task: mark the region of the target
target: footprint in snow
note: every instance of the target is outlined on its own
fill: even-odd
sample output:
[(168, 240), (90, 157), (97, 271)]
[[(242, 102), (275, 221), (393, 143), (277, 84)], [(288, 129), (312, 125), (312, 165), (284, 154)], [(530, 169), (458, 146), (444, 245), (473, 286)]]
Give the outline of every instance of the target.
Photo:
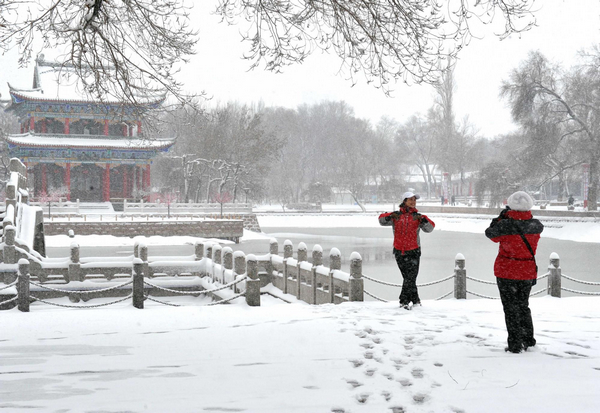
[(429, 396), (427, 394), (421, 393), (417, 393), (413, 395), (413, 400), (414, 400), (416, 404), (422, 404), (429, 400)]
[(419, 368), (414, 368), (411, 373), (411, 375), (415, 378), (416, 378), (420, 379), (424, 377), (423, 373), (423, 369)]
[(372, 377), (377, 370), (378, 369), (372, 368), (370, 368), (366, 370), (365, 373), (367, 376)]
[(413, 385), (412, 381), (408, 380), (410, 379), (403, 378), (401, 378), (397, 381), (404, 387), (409, 387)]
[(365, 404), (368, 400), (371, 394), (369, 393), (361, 393), (356, 396), (357, 401), (361, 404)]
[(353, 387), (351, 388), (356, 388), (361, 386), (364, 384), (357, 381), (358, 380), (350, 379), (352, 380), (347, 380), (345, 381)]

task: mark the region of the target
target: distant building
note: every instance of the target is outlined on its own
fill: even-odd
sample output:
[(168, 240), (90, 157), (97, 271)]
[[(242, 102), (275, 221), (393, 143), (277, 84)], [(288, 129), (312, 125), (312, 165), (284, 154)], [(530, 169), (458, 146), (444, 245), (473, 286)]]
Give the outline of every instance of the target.
[(150, 109), (160, 107), (165, 96), (140, 99), (143, 103), (135, 104), (107, 99), (95, 101), (85, 98), (82, 87), (72, 68), (44, 60), (41, 54), (36, 61), (32, 87), (28, 89), (14, 87), (9, 83), (11, 101), (4, 110), (13, 112), (17, 116), (20, 127), (20, 134), (7, 135), (6, 140), (10, 157), (20, 158), (27, 166), (35, 197), (43, 193), (62, 192), (67, 199), (94, 202), (109, 201), (113, 199), (131, 198), (150, 189), (150, 167), (153, 159), (160, 152), (168, 151), (174, 140), (145, 140), (142, 131), (142, 115)]

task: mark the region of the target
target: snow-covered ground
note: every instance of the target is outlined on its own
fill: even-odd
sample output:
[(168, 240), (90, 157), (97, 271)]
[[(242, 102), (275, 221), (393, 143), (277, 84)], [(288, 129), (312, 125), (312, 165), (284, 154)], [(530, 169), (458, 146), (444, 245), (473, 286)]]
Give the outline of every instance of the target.
[[(541, 297), (530, 299), (538, 345), (524, 354), (504, 353), (506, 334), (500, 301), (483, 299), (428, 301), (411, 312), (398, 308), (396, 303), (370, 302), (315, 306), (285, 303), (264, 295), (261, 307), (247, 307), (241, 299), (231, 305), (205, 307), (203, 298), (168, 298), (185, 306), (174, 308), (147, 301), (145, 310), (136, 310), (127, 302), (96, 309), (62, 309), (33, 302), (30, 313), (20, 313), (16, 309), (0, 312), (0, 410), (10, 412), (364, 412), (523, 412), (534, 413), (565, 412), (591, 413), (600, 411), (598, 388), (600, 372), (600, 297), (563, 298)], [(258, 217), (262, 227), (378, 226), (375, 212), (364, 214), (295, 216), (267, 215)], [(548, 221), (543, 236), (586, 242), (600, 242), (600, 224), (592, 220), (559, 220)], [(467, 216), (435, 215), (436, 231), (482, 232), (489, 223), (489, 216)], [(134, 240), (104, 236), (76, 237), (80, 245), (131, 245)], [(151, 237), (143, 240), (148, 244), (184, 245), (195, 240), (190, 237)], [(51, 246), (69, 245), (73, 240), (63, 235), (46, 239)], [(267, 236), (246, 232), (244, 241)]]
[(316, 306), (284, 304), (268, 297), (261, 307), (250, 308), (242, 303), (212, 307), (201, 307), (202, 301), (187, 301), (187, 306), (175, 308), (148, 303), (143, 311), (124, 303), (92, 310), (57, 309), (33, 304), (30, 314), (11, 310), (0, 313), (0, 410), (8, 412), (334, 412), (519, 412), (538, 413), (561, 412), (594, 413), (600, 411), (598, 384), (600, 377), (600, 298), (558, 298), (545, 297), (531, 299), (538, 345), (522, 355), (503, 352), (506, 334), (500, 302), (487, 300), (456, 300), (428, 301), (412, 311), (400, 310), (395, 304), (374, 302)]

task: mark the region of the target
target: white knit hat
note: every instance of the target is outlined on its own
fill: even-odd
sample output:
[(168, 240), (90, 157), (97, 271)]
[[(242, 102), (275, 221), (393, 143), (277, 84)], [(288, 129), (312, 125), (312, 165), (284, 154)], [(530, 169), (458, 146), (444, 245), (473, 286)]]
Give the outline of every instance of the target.
[(513, 210), (520, 211), (528, 211), (532, 209), (534, 202), (530, 195), (523, 191), (517, 191), (510, 196), (507, 201), (508, 206)]

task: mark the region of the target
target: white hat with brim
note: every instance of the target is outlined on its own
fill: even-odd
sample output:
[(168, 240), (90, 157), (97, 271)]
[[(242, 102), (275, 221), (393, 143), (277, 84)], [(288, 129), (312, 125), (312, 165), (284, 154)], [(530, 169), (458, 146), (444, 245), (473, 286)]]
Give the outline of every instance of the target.
[(416, 199), (420, 199), (420, 197), (419, 195), (409, 191), (407, 192), (405, 192), (402, 197), (402, 202), (407, 199), (410, 198), (415, 197)]

